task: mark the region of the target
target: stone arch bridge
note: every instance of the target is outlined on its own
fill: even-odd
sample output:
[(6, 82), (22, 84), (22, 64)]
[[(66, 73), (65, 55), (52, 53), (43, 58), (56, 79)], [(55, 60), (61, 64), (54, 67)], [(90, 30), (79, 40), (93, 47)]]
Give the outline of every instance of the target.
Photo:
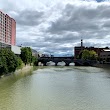
[(44, 66), (47, 66), (47, 62), (50, 62), (51, 61), (55, 63), (55, 66), (57, 66), (59, 62), (63, 62), (61, 61), (65, 62), (65, 66), (69, 66), (71, 62), (72, 63), (75, 63), (76, 66), (91, 66), (96, 63), (96, 61), (90, 60), (74, 59), (74, 57), (42, 57), (38, 58), (38, 60), (36, 61), (36, 65), (37, 67), (40, 61)]

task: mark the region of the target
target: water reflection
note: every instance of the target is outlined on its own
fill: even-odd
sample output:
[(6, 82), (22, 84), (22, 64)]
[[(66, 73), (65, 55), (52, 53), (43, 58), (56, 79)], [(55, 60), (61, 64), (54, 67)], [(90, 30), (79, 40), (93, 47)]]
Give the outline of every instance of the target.
[[(51, 66), (55, 66), (55, 63), (51, 61), (46, 63), (48, 64), (46, 65)], [(58, 62), (57, 66), (65, 66), (65, 62), (61, 61), (63, 62)], [(70, 63), (69, 67), (70, 66), (73, 66), (74, 64), (75, 63)]]
[(66, 67), (62, 66), (54, 67), (56, 66), (52, 66), (50, 67), (41, 67), (37, 68), (37, 70), (32, 73), (30, 73), (27, 75), (17, 75), (19, 76), (14, 75), (4, 78), (0, 80), (0, 110), (109, 110), (110, 108), (110, 103), (109, 105), (110, 99), (110, 81), (108, 77), (110, 72), (110, 70), (108, 69), (103, 69), (91, 67), (76, 67), (72, 66)]

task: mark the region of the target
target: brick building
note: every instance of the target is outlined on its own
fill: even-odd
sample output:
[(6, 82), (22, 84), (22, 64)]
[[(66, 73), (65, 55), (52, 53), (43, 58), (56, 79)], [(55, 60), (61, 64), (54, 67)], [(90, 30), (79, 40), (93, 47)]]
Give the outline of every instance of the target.
[[(85, 49), (90, 51), (93, 50), (96, 52), (99, 57), (100, 57), (100, 53), (104, 51), (105, 48), (106, 50), (106, 47), (104, 48), (91, 47), (84, 47), (83, 45), (82, 50), (84, 50)], [(78, 57), (81, 51), (81, 46), (77, 47), (74, 47), (74, 55), (76, 59), (77, 57), (77, 55)]]
[(3, 47), (6, 45), (16, 45), (16, 21), (12, 18), (6, 14), (4, 14), (1, 10), (0, 13), (0, 46), (4, 46)]
[(103, 48), (91, 47), (87, 47), (83, 46), (83, 40), (81, 38), (81, 46), (74, 47), (74, 58), (77, 58), (81, 52), (82, 50), (86, 49), (90, 51), (93, 50), (96, 52), (99, 57), (100, 57), (100, 54), (105, 50), (103, 49), (108, 49), (108, 47)]

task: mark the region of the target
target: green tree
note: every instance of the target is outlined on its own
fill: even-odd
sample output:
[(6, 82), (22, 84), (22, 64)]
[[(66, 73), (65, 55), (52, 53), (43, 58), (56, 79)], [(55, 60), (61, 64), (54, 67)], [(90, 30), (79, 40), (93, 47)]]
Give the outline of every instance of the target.
[(35, 64), (37, 61), (37, 57), (33, 56), (32, 57), (32, 62), (35, 66), (37, 64)]
[(27, 47), (28, 51), (28, 62), (31, 63), (32, 63), (32, 51), (30, 47)]
[(98, 56), (94, 50), (90, 50), (92, 51), (89, 51), (90, 55), (90, 59), (92, 60), (96, 60), (98, 57)]
[(4, 74), (7, 74), (8, 73), (8, 69), (6, 61), (6, 57), (2, 56), (0, 51), (0, 76)]
[(11, 50), (7, 49), (5, 50), (6, 52), (6, 58), (8, 69), (9, 74), (10, 72), (14, 72), (15, 71), (17, 67), (17, 62), (18, 64), (16, 57), (16, 56)]
[(89, 59), (90, 55), (89, 50), (86, 50), (86, 49), (82, 51), (82, 59), (87, 60), (85, 59)]
[(17, 59), (17, 69), (21, 69), (23, 66), (23, 62), (20, 57), (16, 57)]
[(96, 60), (98, 56), (94, 50), (92, 50), (90, 51), (85, 49), (85, 50), (82, 51), (82, 57), (81, 58), (85, 60), (87, 59), (92, 60)]
[(3, 48), (4, 49), (0, 49), (0, 75), (10, 73), (15, 71), (18, 65), (18, 62), (15, 54), (9, 49)]
[(21, 50), (21, 55), (20, 56), (22, 60), (25, 64), (25, 65), (29, 63), (31, 64), (32, 62), (32, 51), (30, 47), (22, 47)]

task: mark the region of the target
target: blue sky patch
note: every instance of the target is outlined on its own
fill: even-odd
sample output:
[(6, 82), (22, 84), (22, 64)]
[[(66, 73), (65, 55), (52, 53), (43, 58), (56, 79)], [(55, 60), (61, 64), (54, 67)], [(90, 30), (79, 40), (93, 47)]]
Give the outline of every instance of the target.
[(104, 0), (95, 0), (98, 2), (102, 2)]

